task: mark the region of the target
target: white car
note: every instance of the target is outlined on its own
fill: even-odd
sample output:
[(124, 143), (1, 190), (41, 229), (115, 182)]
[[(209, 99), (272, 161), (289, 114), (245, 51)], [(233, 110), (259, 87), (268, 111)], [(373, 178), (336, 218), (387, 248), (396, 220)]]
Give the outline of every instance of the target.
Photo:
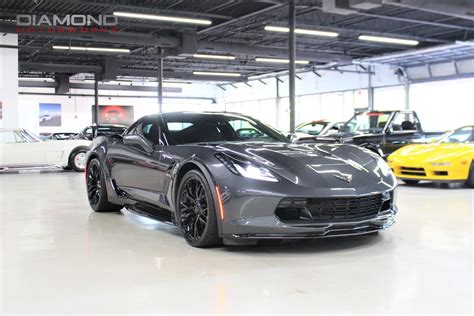
[(60, 166), (66, 169), (72, 169), (79, 172), (83, 171), (85, 167), (86, 152), (91, 141), (87, 140), (53, 140), (41, 141), (37, 136), (25, 129), (0, 129), (0, 169), (40, 166)]
[(42, 115), (40, 118), (40, 123), (42, 123), (48, 121), (52, 119), (51, 115)]

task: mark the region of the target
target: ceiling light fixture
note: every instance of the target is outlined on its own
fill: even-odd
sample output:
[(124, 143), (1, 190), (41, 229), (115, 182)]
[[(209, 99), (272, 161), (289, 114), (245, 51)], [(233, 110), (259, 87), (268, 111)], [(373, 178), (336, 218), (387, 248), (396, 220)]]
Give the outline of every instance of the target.
[(225, 55), (219, 55), (201, 54), (193, 54), (193, 57), (196, 58), (209, 59), (226, 60), (234, 60), (236, 59), (235, 56)]
[(65, 50), (74, 51), (89, 52), (93, 52), (114, 53), (120, 53), (129, 54), (130, 50), (128, 49), (116, 48), (111, 48), (91, 47), (87, 47), (69, 46), (65, 46), (53, 45), (52, 48), (56, 50)]
[(194, 70), (193, 75), (208, 76), (214, 76), (233, 77), (240, 77), (241, 75), (240, 73), (222, 72), (209, 72), (199, 71), (195, 71)]
[(415, 40), (402, 39), (396, 38), (384, 37), (365, 35), (359, 35), (359, 40), (384, 43), (397, 44), (415, 46), (419, 44), (419, 41)]
[[(274, 63), (285, 63), (283, 64), (289, 63), (289, 60), (287, 59), (269, 58), (255, 58), (255, 61), (259, 62)], [(303, 60), (296, 60), (295, 63), (298, 64), (309, 64), (309, 61)]]
[[(296, 28), (295, 30), (295, 34), (310, 35), (317, 36), (334, 37), (338, 37), (339, 34), (335, 32), (323, 31), (318, 30), (304, 29)], [(267, 31), (276, 32), (286, 33), (290, 32), (288, 27), (268, 26), (268, 25), (263, 28)]]
[(145, 19), (159, 21), (171, 22), (189, 24), (207, 25), (211, 25), (212, 21), (208, 20), (191, 18), (180, 17), (168, 16), (159, 15), (145, 14), (129, 12), (113, 12), (114, 17), (115, 16), (129, 18)]

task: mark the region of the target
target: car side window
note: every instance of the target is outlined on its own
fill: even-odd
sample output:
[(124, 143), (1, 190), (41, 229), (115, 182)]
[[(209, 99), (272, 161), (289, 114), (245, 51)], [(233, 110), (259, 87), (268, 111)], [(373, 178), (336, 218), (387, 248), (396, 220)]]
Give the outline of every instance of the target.
[(418, 131), (420, 130), (420, 125), (417, 119), (413, 113), (406, 113), (400, 112), (399, 114), (398, 112), (392, 122), (390, 127), (393, 132)]
[(152, 117), (147, 117), (142, 120), (142, 122), (137, 127), (137, 134), (141, 135), (152, 144), (155, 145), (160, 143), (160, 128), (159, 128), (157, 120)]

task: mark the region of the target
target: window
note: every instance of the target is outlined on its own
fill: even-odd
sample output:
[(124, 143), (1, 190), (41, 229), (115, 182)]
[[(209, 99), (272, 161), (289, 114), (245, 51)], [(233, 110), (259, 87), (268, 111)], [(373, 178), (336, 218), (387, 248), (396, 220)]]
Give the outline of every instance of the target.
[(297, 128), (296, 131), (297, 132), (305, 133), (311, 135), (319, 135), (323, 129), (327, 126), (327, 123), (321, 122), (310, 122), (312, 123), (308, 123)]
[(393, 132), (402, 131), (415, 131), (419, 130), (419, 123), (414, 114), (410, 112), (400, 112), (398, 113), (397, 113), (392, 122), (390, 127)]
[(138, 133), (153, 144), (158, 144), (160, 141), (160, 133), (157, 120), (153, 117), (145, 117), (141, 123), (137, 127)]
[(472, 127), (464, 127), (459, 129), (452, 132), (448, 132), (445, 136), (441, 138), (440, 143), (474, 143), (474, 128)]
[(255, 141), (286, 142), (288, 141), (284, 135), (261, 123), (241, 117), (232, 115), (208, 114), (197, 114), (189, 113), (191, 114), (163, 115), (163, 119), (168, 128), (171, 139), (170, 142), (176, 144), (228, 142), (235, 141)]
[(390, 118), (391, 112), (361, 112), (363, 113), (358, 113), (349, 121), (344, 125), (344, 131), (352, 133), (377, 133), (381, 132), (387, 123), (388, 119)]

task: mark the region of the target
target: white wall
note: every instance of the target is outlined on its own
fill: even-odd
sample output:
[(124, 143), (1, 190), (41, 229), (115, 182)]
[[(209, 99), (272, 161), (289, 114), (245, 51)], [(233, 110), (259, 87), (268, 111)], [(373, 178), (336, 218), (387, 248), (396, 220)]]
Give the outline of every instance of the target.
[[(320, 77), (311, 72), (298, 74), (301, 80), (296, 79), (296, 124), (315, 119), (326, 119), (336, 121), (345, 121), (353, 115), (355, 108), (368, 108), (368, 99), (369, 75), (362, 73), (327, 71), (318, 71)], [(250, 115), (275, 126), (279, 129), (284, 131), (289, 130), (289, 105), (288, 100), (289, 90), (288, 76), (282, 76), (279, 86), (280, 94), (280, 107), (275, 111), (263, 110), (261, 104), (277, 103), (276, 96), (276, 86), (277, 82), (276, 78), (263, 79), (264, 83), (257, 81), (250, 81), (251, 87), (242, 83), (234, 85), (238, 88), (230, 86), (225, 86), (226, 91), (219, 89), (217, 93), (219, 103), (225, 104), (225, 109)], [(377, 87), (400, 84), (399, 78), (394, 74), (394, 70), (390, 67), (374, 67), (375, 74), (371, 76), (372, 87)], [(355, 71), (362, 71), (354, 65), (340, 69)], [(400, 106), (404, 107), (404, 98)]]
[[(19, 94), (19, 106), (22, 110), (21, 116), (20, 127), (27, 128), (36, 133), (63, 132), (75, 132), (92, 123), (92, 106), (94, 103), (94, 96), (73, 96), (41, 95)], [(219, 105), (213, 104), (211, 100), (192, 99), (198, 97), (214, 98), (215, 87), (210, 84), (178, 84), (182, 89), (182, 93), (165, 93), (163, 109), (165, 112), (174, 111), (198, 111), (219, 109)], [(99, 105), (129, 105), (134, 106), (134, 120), (146, 115), (158, 112), (158, 104), (155, 92), (119, 91), (113, 90), (100, 90), (98, 94), (111, 95), (113, 97), (99, 97)], [(62, 119), (61, 126), (39, 126), (39, 103), (60, 103), (62, 108), (61, 111)], [(54, 92), (54, 89), (32, 88), (20, 88), (20, 92), (39, 93)], [(71, 89), (71, 94), (92, 94), (93, 90), (87, 90)], [(190, 99), (173, 99), (165, 98), (168, 96), (185, 96)]]
[(452, 129), (465, 125), (474, 125), (474, 78), (462, 79), (413, 84), (410, 87), (410, 108), (417, 111), (424, 129), (428, 131), (436, 131)]

